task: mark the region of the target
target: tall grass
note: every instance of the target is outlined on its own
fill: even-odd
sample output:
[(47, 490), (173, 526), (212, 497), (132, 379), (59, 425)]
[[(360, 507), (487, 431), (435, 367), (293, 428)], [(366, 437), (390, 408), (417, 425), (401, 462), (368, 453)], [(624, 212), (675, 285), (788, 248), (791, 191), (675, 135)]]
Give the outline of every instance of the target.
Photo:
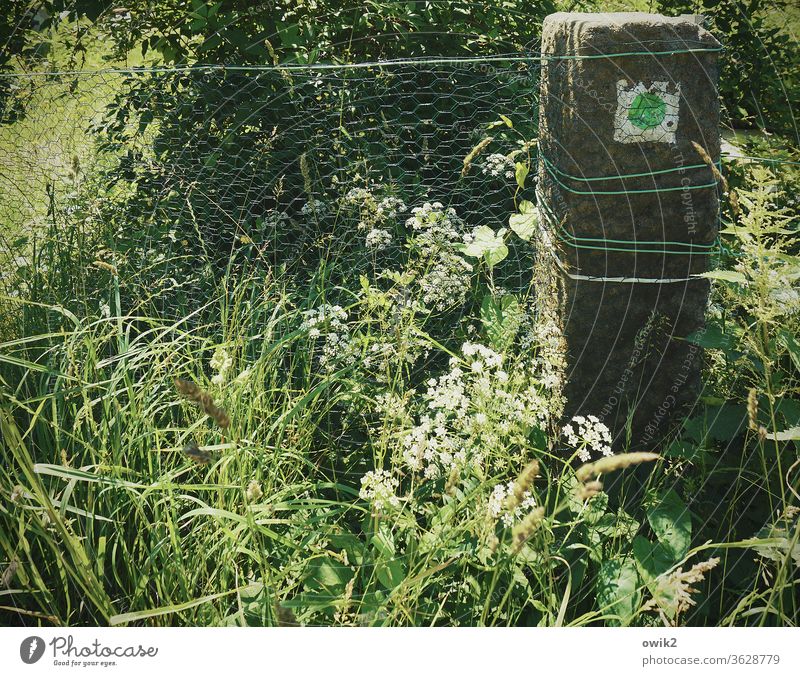
[[(281, 624), (394, 625), (796, 625), (800, 529), (797, 449), (800, 415), (796, 228), (769, 173), (743, 175), (731, 207), (707, 330), (689, 339), (708, 348), (705, 399), (652, 454), (610, 453), (606, 429), (587, 411), (584, 419), (561, 421), (560, 370), (564, 364), (557, 316), (546, 302), (556, 297), (533, 270), (526, 284), (504, 286), (502, 256), (526, 255), (526, 243), (499, 232), (461, 246), (468, 226), (445, 206), (427, 203), (409, 221), (385, 215), (398, 207), (403, 185), (390, 193), (348, 192), (323, 212), (311, 198), (314, 232), (352, 233), (341, 249), (321, 251), (317, 268), (289, 275), (259, 255), (293, 232), (243, 233), (227, 257), (215, 254), (194, 223), (158, 223), (147, 240), (137, 241), (139, 223), (108, 222), (54, 207), (0, 305), (0, 496), (3, 622), (18, 624), (272, 625)], [(75, 199), (90, 205), (94, 183), (88, 180)]]

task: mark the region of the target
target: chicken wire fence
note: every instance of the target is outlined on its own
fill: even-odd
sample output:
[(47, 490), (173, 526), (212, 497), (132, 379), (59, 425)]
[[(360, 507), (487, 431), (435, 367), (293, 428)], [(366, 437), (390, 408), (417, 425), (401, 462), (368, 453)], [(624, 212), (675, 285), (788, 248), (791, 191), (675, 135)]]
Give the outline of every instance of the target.
[[(167, 310), (177, 294), (198, 295), (193, 270), (224, 269), (234, 259), (259, 261), (277, 276), (308, 279), (321, 260), (340, 261), (350, 274), (402, 256), (412, 208), (428, 202), (452, 209), (465, 233), (482, 224), (501, 228), (514, 208), (516, 155), (527, 152), (524, 140), (536, 138), (538, 59), (523, 55), (482, 59), (431, 59), (335, 66), (209, 67), (4, 75), (6, 96), (0, 102), (0, 209), (5, 250), (18, 252), (2, 281), (10, 294), (44, 246), (72, 247), (67, 257), (88, 256), (88, 265), (124, 266)], [(530, 252), (521, 249), (503, 267), (504, 282), (515, 287), (530, 282)], [(113, 243), (82, 254), (97, 228), (113, 228)], [(489, 134), (494, 139), (465, 172), (464, 157)], [(64, 242), (61, 233), (84, 233), (86, 240)], [(503, 116), (513, 122), (486, 130)]]

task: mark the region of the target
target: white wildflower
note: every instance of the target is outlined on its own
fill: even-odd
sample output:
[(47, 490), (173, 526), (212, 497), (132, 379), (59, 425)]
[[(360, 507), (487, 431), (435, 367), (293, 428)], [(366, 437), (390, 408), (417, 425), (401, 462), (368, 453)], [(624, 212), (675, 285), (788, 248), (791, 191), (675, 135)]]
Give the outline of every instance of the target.
[(562, 433), (568, 444), (576, 448), (581, 461), (586, 462), (591, 460), (591, 450), (606, 456), (613, 455), (611, 445), (612, 441), (609, 428), (594, 415), (585, 416), (577, 415), (572, 418), (571, 423), (563, 427)]
[(503, 177), (510, 179), (514, 178), (515, 174), (515, 165), (513, 161), (506, 156), (500, 153), (494, 153), (487, 156), (482, 167), (482, 174), (496, 178)]
[(341, 306), (325, 304), (315, 309), (304, 312), (304, 321), (301, 326), (302, 330), (307, 330), (310, 338), (316, 341), (325, 337), (320, 349), (319, 362), (323, 369), (329, 372), (339, 367), (352, 365), (356, 359), (356, 355), (347, 323), (348, 314)]
[(365, 243), (368, 248), (378, 251), (384, 250), (392, 242), (392, 236), (389, 231), (378, 228), (372, 228), (366, 236)]
[(305, 203), (301, 209), (301, 213), (305, 216), (313, 216), (316, 218), (322, 218), (328, 214), (329, 210), (327, 204), (321, 200), (312, 198)]
[(361, 478), (361, 488), (358, 496), (364, 500), (371, 503), (373, 510), (377, 515), (400, 507), (400, 500), (396, 493), (399, 483), (398, 479), (394, 478), (389, 471), (385, 470), (368, 471), (365, 476)]
[(536, 501), (530, 491), (525, 491), (519, 504), (512, 511), (507, 508), (508, 499), (514, 492), (515, 485), (513, 481), (506, 484), (499, 484), (495, 486), (489, 499), (488, 508), (490, 516), (495, 520), (501, 520), (504, 526), (511, 527), (517, 522), (526, 516), (528, 512), (536, 506)]
[(390, 196), (382, 199), (378, 202), (376, 210), (378, 215), (382, 217), (395, 218), (401, 213), (404, 213), (408, 210), (406, 204), (401, 199)]

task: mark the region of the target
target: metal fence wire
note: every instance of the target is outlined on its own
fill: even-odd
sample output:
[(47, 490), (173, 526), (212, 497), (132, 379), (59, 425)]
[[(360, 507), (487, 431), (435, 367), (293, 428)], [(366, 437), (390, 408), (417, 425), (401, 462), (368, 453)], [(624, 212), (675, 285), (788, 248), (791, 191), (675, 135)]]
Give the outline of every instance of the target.
[[(162, 284), (204, 266), (223, 266), (234, 256), (258, 259), (276, 273), (301, 278), (325, 258), (366, 250), (370, 256), (348, 258), (349, 273), (374, 263), (375, 256), (401, 255), (405, 221), (411, 208), (429, 200), (454, 209), (466, 232), (481, 224), (501, 228), (514, 208), (514, 153), (526, 152), (522, 141), (536, 137), (539, 59), (520, 55), (476, 59), (432, 59), (330, 66), (249, 67), (203, 67), (5, 75), (8, 95), (0, 103), (0, 209), (7, 237), (60, 231), (69, 219), (115, 228), (113, 251), (94, 252), (95, 257)], [(509, 284), (525, 284), (531, 278), (524, 254), (503, 268)], [(488, 135), (493, 139), (468, 170), (463, 172), (465, 155)], [(515, 125), (487, 128), (503, 114)]]

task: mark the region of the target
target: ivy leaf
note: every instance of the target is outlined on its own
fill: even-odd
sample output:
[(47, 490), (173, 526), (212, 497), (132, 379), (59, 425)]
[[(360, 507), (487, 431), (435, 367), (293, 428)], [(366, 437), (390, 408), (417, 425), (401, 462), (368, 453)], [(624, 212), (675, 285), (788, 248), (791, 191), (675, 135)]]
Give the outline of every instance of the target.
[(635, 564), (632, 559), (613, 559), (604, 561), (601, 565), (597, 577), (596, 585), (597, 603), (604, 613), (616, 615), (618, 624), (625, 626), (630, 623), (639, 607), (641, 600), (641, 594), (639, 588), (639, 578)]
[(509, 219), (509, 226), (512, 231), (525, 241), (530, 241), (536, 229), (537, 223), (537, 214), (536, 209), (530, 201), (524, 200), (519, 205), (520, 213), (511, 215)]
[(502, 229), (496, 234), (492, 229), (487, 226), (478, 226), (473, 232), (473, 241), (462, 248), (463, 253), (468, 256), (479, 258), (484, 257), (490, 268), (505, 259), (508, 254), (508, 249), (503, 240), (504, 229)]

